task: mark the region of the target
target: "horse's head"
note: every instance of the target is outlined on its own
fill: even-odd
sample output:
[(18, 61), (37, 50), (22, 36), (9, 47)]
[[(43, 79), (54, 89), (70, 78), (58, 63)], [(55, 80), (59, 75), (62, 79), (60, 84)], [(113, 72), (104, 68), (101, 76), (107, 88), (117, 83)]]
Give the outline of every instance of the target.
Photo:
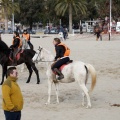
[(37, 62), (42, 60), (43, 58), (44, 60), (43, 52), (43, 48), (39, 46), (39, 48), (36, 52), (33, 58), (32, 57), (33, 62)]

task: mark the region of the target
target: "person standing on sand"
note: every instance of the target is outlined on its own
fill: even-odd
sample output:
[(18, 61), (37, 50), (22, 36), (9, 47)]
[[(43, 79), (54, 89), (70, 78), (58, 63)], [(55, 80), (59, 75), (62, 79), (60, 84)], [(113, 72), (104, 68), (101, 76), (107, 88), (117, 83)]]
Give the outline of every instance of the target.
[(23, 107), (23, 97), (20, 89), (16, 81), (17, 81), (18, 77), (18, 73), (16, 67), (10, 67), (9, 69), (8, 67), (7, 74), (7, 78), (5, 82), (3, 83), (2, 88), (2, 95), (3, 101), (2, 105), (4, 112), (6, 120), (20, 120), (21, 118), (21, 111)]
[(0, 42), (2, 40), (1, 35), (0, 33)]
[(96, 35), (96, 41), (98, 41), (99, 37), (102, 42), (101, 30), (98, 28), (95, 29), (95, 34), (93, 35)]

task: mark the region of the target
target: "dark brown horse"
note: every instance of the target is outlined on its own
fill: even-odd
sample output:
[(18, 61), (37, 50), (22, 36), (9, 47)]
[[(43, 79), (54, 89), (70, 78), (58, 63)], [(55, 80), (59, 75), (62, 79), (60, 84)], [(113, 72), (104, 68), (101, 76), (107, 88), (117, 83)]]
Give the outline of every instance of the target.
[[(36, 72), (37, 80), (37, 84), (41, 83), (40, 82), (39, 74), (37, 69), (35, 65), (32, 60), (32, 58), (35, 54), (35, 51), (30, 49), (26, 49), (20, 54), (20, 58), (17, 62), (17, 65), (19, 65), (23, 63), (25, 63), (29, 71), (29, 76), (26, 83), (29, 83), (30, 81), (33, 70), (34, 70), (35, 74)], [(4, 76), (5, 78), (7, 70), (7, 66), (11, 66), (12, 64), (12, 62), (9, 58), (10, 51), (11, 51), (6, 44), (6, 43), (1, 40), (0, 41), (0, 63), (2, 67), (2, 79), (1, 84), (3, 84), (4, 80)]]

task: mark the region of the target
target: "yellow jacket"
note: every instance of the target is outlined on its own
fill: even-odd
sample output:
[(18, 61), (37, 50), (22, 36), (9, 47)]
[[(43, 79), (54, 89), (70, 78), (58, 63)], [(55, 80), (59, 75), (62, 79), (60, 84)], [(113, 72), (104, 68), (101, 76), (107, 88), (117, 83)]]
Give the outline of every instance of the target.
[(6, 80), (2, 86), (2, 92), (3, 102), (2, 107), (3, 105), (3, 110), (10, 111), (21, 111), (23, 107), (23, 97), (20, 89), (17, 83), (16, 82), (17, 78), (8, 76), (7, 80)]

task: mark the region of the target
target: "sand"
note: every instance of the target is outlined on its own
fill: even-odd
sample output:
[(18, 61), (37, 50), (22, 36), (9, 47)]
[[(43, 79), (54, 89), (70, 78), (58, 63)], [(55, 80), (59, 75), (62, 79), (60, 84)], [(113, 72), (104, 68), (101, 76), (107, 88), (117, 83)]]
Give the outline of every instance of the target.
[[(46, 106), (45, 104), (47, 100), (47, 77), (45, 73), (46, 72), (45, 68), (45, 63), (39, 64), (41, 63), (35, 65), (38, 67), (41, 81), (41, 84), (36, 84), (37, 81), (34, 72), (31, 81), (28, 85), (26, 82), (28, 75), (28, 71), (26, 70), (21, 73), (20, 70), (21, 66), (18, 66), (19, 76), (18, 83), (21, 89), (24, 99), (24, 107), (22, 111), (22, 120), (120, 120), (120, 107), (110, 106), (116, 104), (120, 104), (120, 35), (118, 34), (112, 36), (111, 41), (108, 41), (108, 35), (103, 35), (103, 41), (95, 41), (96, 37), (92, 34), (86, 34), (80, 35), (78, 34), (74, 36), (69, 36), (69, 39), (63, 42), (70, 47), (71, 51), (71, 57), (74, 61), (79, 60), (88, 63), (92, 64), (95, 68), (97, 72), (97, 83), (95, 88), (91, 96), (92, 109), (87, 109), (81, 105), (82, 98), (81, 91), (77, 83), (60, 84), (60, 103), (58, 104), (56, 103), (55, 88), (53, 84), (52, 91), (51, 104)], [(36, 51), (40, 45), (44, 47), (50, 51), (55, 55), (53, 46), (52, 41), (54, 37), (57, 37), (57, 35), (46, 35), (46, 37), (42, 38), (43, 34), (39, 34), (40, 38), (32, 38), (31, 43), (32, 42)], [(12, 40), (12, 35), (2, 35), (3, 40), (9, 45), (11, 44)], [(0, 87), (0, 120), (4, 120), (4, 114), (1, 105), (2, 101), (1, 90), (1, 85)], [(89, 78), (87, 86), (90, 89), (91, 79)], [(0, 66), (0, 81), (1, 79), (1, 68)]]

